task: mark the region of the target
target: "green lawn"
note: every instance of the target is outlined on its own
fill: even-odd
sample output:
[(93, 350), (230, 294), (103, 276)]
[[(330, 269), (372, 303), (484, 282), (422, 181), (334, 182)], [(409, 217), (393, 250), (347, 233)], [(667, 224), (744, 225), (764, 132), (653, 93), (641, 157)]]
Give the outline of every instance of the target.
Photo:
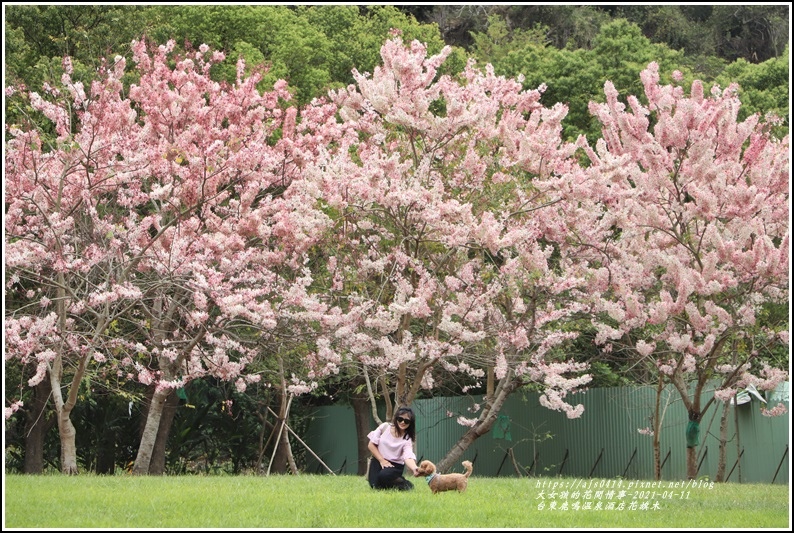
[(6, 475), (5, 484), (4, 528), (138, 528), (142, 529), (161, 528), (386, 528), (390, 529), (507, 528), (663, 528), (758, 528), (791, 529), (789, 486), (783, 485), (697, 483), (699, 486), (677, 487), (667, 480), (643, 488), (627, 480), (611, 480), (564, 478), (471, 478), (466, 493), (449, 492), (432, 495), (423, 478), (414, 479), (415, 490), (409, 492), (373, 491), (362, 477), (313, 475), (256, 477), (252, 476), (183, 476), (167, 477), (99, 476), (84, 474), (77, 476), (46, 475), (36, 476)]

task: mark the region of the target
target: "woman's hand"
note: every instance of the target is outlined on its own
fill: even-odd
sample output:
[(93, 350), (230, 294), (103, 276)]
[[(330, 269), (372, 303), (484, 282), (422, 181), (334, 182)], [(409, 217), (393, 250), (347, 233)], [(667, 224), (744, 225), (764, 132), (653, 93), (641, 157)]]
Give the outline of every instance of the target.
[(380, 461), (380, 464), (382, 468), (386, 468), (394, 466), (389, 462), (390, 461), (383, 459), (385, 460)]

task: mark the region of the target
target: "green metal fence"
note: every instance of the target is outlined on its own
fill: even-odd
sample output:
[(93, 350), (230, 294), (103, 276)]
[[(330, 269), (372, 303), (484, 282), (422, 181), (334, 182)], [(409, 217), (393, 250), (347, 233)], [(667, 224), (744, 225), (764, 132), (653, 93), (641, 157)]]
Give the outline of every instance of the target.
[[(474, 461), (476, 474), (483, 476), (565, 476), (605, 478), (654, 479), (653, 438), (639, 431), (651, 425), (657, 393), (653, 387), (596, 388), (570, 397), (570, 403), (582, 403), (586, 409), (580, 418), (569, 420), (564, 414), (541, 407), (538, 393), (516, 393), (506, 402), (495, 425), (489, 433), (475, 441), (461, 459)], [(790, 413), (776, 417), (763, 416), (760, 411), (762, 404), (757, 398), (745, 404), (729, 406), (725, 472), (728, 482), (788, 484), (789, 479)], [(304, 441), (323, 462), (309, 457), (308, 468), (310, 472), (357, 474), (357, 438), (352, 407), (338, 405), (317, 408), (307, 429)], [(440, 397), (418, 400), (412, 406), (417, 416), (417, 457), (437, 461), (441, 460), (467, 429), (456, 422), (458, 416), (474, 418), (473, 407), (482, 398), (462, 397)], [(676, 390), (669, 388), (662, 392), (663, 419), (660, 442), (663, 481), (686, 479), (686, 426), (689, 418)], [(701, 420), (698, 453), (698, 478), (714, 480), (719, 460), (719, 432), (723, 403), (717, 401)], [(770, 397), (767, 408), (777, 403)], [(463, 471), (460, 465), (452, 471)]]

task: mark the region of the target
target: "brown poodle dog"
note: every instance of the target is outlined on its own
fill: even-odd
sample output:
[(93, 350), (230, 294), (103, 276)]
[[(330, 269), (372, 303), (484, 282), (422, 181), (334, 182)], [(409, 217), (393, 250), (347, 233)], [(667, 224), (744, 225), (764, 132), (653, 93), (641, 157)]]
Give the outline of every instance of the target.
[(424, 475), (433, 494), (440, 492), (451, 490), (456, 490), (461, 493), (465, 491), (467, 487), (469, 477), (473, 470), (473, 464), (469, 461), (463, 461), (462, 463), (467, 472), (463, 473), (441, 474), (436, 473), (436, 467), (430, 460), (424, 460), (419, 464), (418, 471), (418, 476)]

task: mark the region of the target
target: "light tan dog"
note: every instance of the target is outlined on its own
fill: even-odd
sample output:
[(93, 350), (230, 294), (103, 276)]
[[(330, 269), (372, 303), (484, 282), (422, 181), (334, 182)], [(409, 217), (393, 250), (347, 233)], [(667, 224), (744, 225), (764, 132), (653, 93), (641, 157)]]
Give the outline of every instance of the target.
[(473, 470), (473, 464), (469, 461), (463, 461), (462, 463), (467, 472), (463, 473), (440, 474), (436, 473), (436, 467), (430, 460), (424, 460), (419, 464), (418, 471), (418, 475), (424, 475), (433, 494), (440, 492), (451, 490), (456, 490), (461, 493), (465, 491), (467, 487), (469, 477)]

